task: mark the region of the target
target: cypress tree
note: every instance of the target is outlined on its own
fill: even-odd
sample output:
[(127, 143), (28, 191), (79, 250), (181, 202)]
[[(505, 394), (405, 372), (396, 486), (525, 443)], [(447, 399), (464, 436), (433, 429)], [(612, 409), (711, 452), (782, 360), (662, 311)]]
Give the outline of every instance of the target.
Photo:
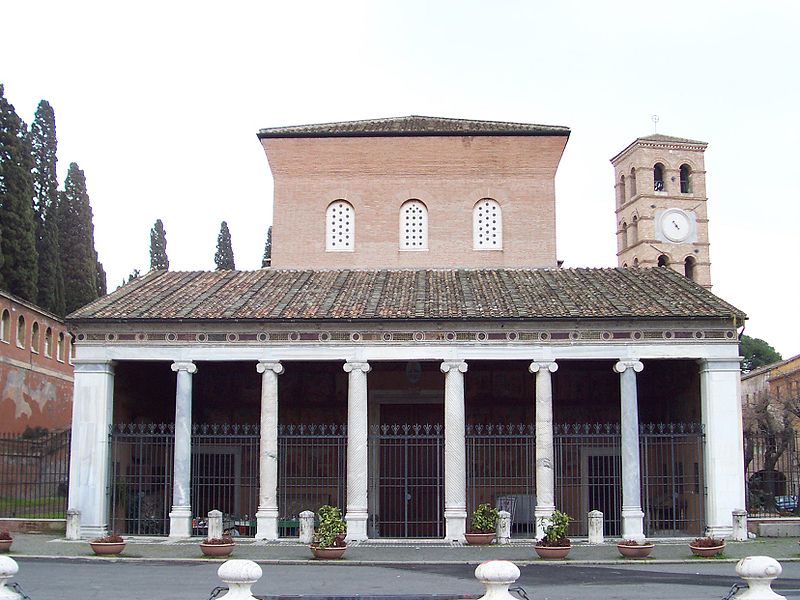
[(102, 263), (96, 259), (96, 270), (97, 292), (98, 297), (106, 296), (107, 292), (107, 276)]
[(57, 208), (58, 204), (57, 157), (57, 143), (54, 111), (46, 100), (41, 100), (31, 127), (31, 143), (33, 159), (33, 205), (36, 219), (38, 263), (38, 294), (37, 301), (40, 306), (60, 316), (64, 316), (64, 283), (58, 244), (58, 231)]
[(231, 270), (235, 269), (234, 256), (232, 246), (231, 236), (227, 224), (224, 220), (221, 224), (220, 232), (218, 236), (216, 253), (214, 258), (216, 266), (216, 270)]
[(32, 162), (30, 140), (26, 124), (17, 115), (13, 106), (4, 98), (4, 86), (0, 83), (0, 219), (3, 229), (0, 251), (3, 255), (2, 278), (8, 291), (35, 304), (37, 296), (38, 261), (36, 247), (36, 231), (33, 207), (33, 187), (31, 174)]
[(270, 225), (268, 229), (264, 253), (261, 264), (262, 268), (271, 267), (271, 259), (272, 237), (272, 226)]
[(98, 276), (97, 254), (94, 248), (92, 213), (84, 173), (76, 163), (71, 163), (65, 180), (64, 191), (60, 193), (58, 212), (59, 245), (61, 250), (61, 261), (65, 284), (65, 312), (69, 313), (90, 302), (98, 297)]
[(166, 250), (167, 241), (165, 229), (161, 220), (157, 219), (150, 233), (150, 270), (168, 270), (169, 266), (169, 262)]

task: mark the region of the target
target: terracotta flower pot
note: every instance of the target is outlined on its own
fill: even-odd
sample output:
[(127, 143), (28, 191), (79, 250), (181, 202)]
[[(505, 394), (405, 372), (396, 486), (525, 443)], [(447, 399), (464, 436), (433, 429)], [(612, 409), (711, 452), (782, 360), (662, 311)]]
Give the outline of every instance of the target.
[(695, 556), (704, 557), (710, 557), (715, 556), (722, 553), (725, 547), (724, 541), (721, 545), (708, 547), (700, 547), (689, 544), (690, 549)]
[(126, 545), (126, 542), (89, 542), (90, 546), (96, 555), (116, 555), (121, 553), (124, 549)]
[(346, 549), (346, 546), (321, 548), (314, 545), (310, 546), (313, 556), (318, 559), (340, 559), (343, 555)]
[(229, 556), (233, 551), (235, 544), (208, 544), (200, 543), (199, 546), (202, 552), (205, 556), (216, 557)]
[(571, 545), (567, 546), (538, 546), (539, 545), (533, 547), (540, 558), (548, 560), (565, 559), (571, 550)]
[(488, 532), (484, 533), (480, 532), (475, 532), (473, 533), (465, 533), (465, 538), (467, 543), (471, 545), (485, 545), (490, 544), (494, 540), (496, 535), (495, 532)]
[(643, 558), (648, 557), (654, 548), (654, 544), (647, 544), (634, 546), (630, 545), (617, 544), (618, 550), (623, 557), (630, 558)]
[(13, 542), (13, 540), (0, 540), (0, 552), (8, 552)]

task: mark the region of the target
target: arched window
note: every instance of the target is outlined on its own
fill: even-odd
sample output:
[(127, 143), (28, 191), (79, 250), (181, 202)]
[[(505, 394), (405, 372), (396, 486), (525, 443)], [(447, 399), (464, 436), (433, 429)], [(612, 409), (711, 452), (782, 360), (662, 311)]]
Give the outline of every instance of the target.
[(4, 309), (2, 313), (2, 318), (0, 321), (0, 340), (7, 343), (10, 341), (10, 331), (11, 327), (10, 320), (10, 313), (8, 309)]
[(688, 164), (683, 164), (680, 168), (680, 189), (681, 193), (687, 194), (691, 192), (690, 182), (691, 180), (691, 169)]
[(401, 250), (420, 250), (427, 249), (428, 245), (428, 220), (427, 209), (424, 203), (416, 199), (406, 201), (401, 207), (400, 212), (399, 234), (400, 238), (399, 246)]
[(665, 267), (669, 266), (669, 261), (667, 256), (663, 254), (658, 257), (658, 261), (657, 263), (658, 267)]
[(70, 348), (69, 352), (70, 360), (69, 359), (70, 364), (72, 364), (76, 356), (75, 341), (75, 337), (71, 334), (70, 333), (69, 344)]
[(664, 166), (660, 163), (656, 163), (653, 168), (654, 184), (654, 191), (660, 192), (664, 190)]
[(64, 355), (65, 337), (63, 332), (59, 332), (57, 339), (56, 353), (56, 357), (58, 361), (63, 362), (64, 360)]
[(639, 266), (639, 262), (638, 258), (635, 257), (633, 262), (633, 266), (634, 268), (638, 268)]
[(632, 168), (630, 173), (629, 186), (629, 197), (632, 198), (637, 194), (636, 186), (637, 188), (636, 179), (636, 173), (635, 168)]
[(25, 345), (26, 338), (25, 331), (25, 320), (23, 315), (19, 315), (17, 322), (16, 342), (18, 347), (23, 348)]
[(354, 247), (355, 219), (355, 213), (351, 204), (344, 200), (337, 200), (329, 204), (326, 213), (326, 251), (353, 251)]
[(694, 281), (695, 273), (695, 266), (696, 262), (693, 256), (687, 256), (684, 262), (684, 273), (687, 278)]
[(44, 353), (46, 357), (52, 357), (52, 329), (49, 327), (47, 327), (45, 332), (44, 341)]
[(618, 205), (622, 205), (626, 199), (625, 180), (625, 176), (621, 174), (618, 190)]
[(39, 326), (38, 322), (34, 321), (32, 325), (31, 338), (31, 350), (36, 353), (40, 352), (39, 351)]
[(631, 223), (629, 230), (628, 240), (631, 245), (635, 245), (638, 241), (638, 215), (633, 215)]
[(621, 248), (623, 249), (627, 248), (628, 244), (628, 224), (623, 220), (621, 227)]
[(628, 268), (628, 264), (627, 263), (623, 263), (622, 267), (624, 268)]
[(497, 201), (489, 198), (483, 198), (474, 205), (473, 212), (473, 247), (477, 250), (498, 250), (502, 249), (502, 216), (501, 209)]

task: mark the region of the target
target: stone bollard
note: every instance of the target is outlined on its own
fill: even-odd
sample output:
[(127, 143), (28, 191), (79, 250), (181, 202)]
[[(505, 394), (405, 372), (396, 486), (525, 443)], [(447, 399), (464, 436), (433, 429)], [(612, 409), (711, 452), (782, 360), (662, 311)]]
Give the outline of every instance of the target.
[(598, 510), (593, 510), (588, 513), (588, 540), (589, 544), (604, 544), (603, 521), (604, 514)]
[(736, 572), (748, 584), (749, 588), (743, 592), (736, 595), (736, 600), (787, 600), (784, 596), (775, 593), (771, 588), (771, 582), (781, 574), (782, 568), (778, 561), (768, 556), (750, 556), (739, 561), (736, 566)]
[(496, 532), (497, 543), (501, 545), (510, 544), (511, 532), (511, 514), (507, 511), (499, 511)]
[(312, 544), (314, 537), (314, 512), (310, 511), (302, 511), (299, 516), (299, 542), (306, 544)]
[(80, 532), (80, 511), (73, 509), (69, 509), (66, 513), (66, 531), (65, 536), (67, 540), (77, 540), (81, 539)]
[(6, 587), (7, 582), (18, 572), (18, 565), (11, 557), (4, 555), (0, 555), (0, 600), (21, 600), (23, 597), (16, 592)]
[(225, 562), (218, 568), (218, 577), (228, 586), (229, 590), (227, 594), (221, 596), (219, 600), (258, 600), (251, 594), (251, 588), (261, 577), (263, 573), (261, 567), (251, 560), (233, 559)]
[(509, 592), (508, 588), (512, 584), (520, 577), (520, 569), (512, 562), (501, 560), (491, 560), (481, 563), (475, 570), (475, 577), (486, 587), (486, 593), (478, 600), (516, 600)]
[(732, 511), (733, 529), (731, 539), (735, 541), (748, 541), (747, 516), (747, 510), (737, 509)]
[(207, 539), (220, 539), (223, 535), (223, 515), (221, 511), (217, 510), (213, 510), (208, 512), (208, 520)]

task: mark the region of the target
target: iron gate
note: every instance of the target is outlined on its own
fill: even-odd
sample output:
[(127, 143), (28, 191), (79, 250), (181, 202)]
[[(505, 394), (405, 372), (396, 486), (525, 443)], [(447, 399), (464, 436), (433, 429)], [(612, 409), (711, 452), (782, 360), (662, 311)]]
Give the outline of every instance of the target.
[(444, 536), (444, 504), (443, 481), (444, 442), (443, 427), (439, 424), (414, 424), (373, 426), (369, 439), (370, 537), (395, 538), (440, 538)]

